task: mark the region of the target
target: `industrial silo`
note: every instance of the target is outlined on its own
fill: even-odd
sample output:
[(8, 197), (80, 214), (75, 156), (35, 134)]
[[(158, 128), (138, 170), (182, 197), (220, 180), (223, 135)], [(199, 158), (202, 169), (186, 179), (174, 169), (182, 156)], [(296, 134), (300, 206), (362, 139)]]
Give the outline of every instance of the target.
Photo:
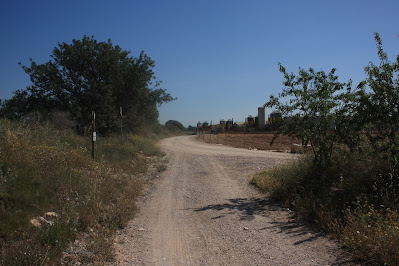
[(248, 128), (249, 127), (253, 127), (255, 123), (255, 121), (254, 117), (250, 115), (250, 116), (247, 117)]
[(233, 126), (233, 120), (231, 120), (229, 119), (226, 123), (226, 127), (229, 129), (231, 129)]
[(265, 112), (265, 108), (263, 107), (259, 107), (258, 110), (258, 127), (260, 128), (264, 128), (266, 124), (265, 117), (266, 119)]
[(220, 124), (222, 129), (224, 130), (226, 127), (226, 121), (222, 119), (221, 121), (220, 119)]
[(281, 113), (277, 112), (272, 112), (270, 115), (270, 122), (272, 123), (276, 123), (281, 121), (282, 120), (282, 116)]

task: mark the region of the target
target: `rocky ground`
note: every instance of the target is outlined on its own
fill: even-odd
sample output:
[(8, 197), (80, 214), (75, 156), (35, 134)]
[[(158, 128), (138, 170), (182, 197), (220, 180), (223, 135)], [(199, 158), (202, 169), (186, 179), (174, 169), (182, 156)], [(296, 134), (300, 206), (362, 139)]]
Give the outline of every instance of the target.
[(355, 261), (332, 240), (313, 228), (299, 221), (292, 212), (273, 202), (248, 184), (253, 173), (287, 162), (296, 158), (294, 154), (265, 151), (239, 149), (213, 144), (208, 144), (198, 141), (194, 135), (164, 139), (161, 143), (162, 148), (166, 151), (169, 162), (167, 170), (163, 172), (139, 203), (140, 211), (136, 218), (124, 229), (119, 232), (115, 239), (116, 265), (356, 265)]

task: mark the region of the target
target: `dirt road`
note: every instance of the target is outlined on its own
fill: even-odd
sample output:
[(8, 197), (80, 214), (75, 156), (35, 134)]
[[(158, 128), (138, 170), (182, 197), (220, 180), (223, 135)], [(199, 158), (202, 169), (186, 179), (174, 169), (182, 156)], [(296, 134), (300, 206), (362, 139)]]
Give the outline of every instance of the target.
[(350, 259), (336, 244), (315, 230), (294, 220), (293, 213), (271, 202), (247, 183), (254, 172), (294, 159), (294, 155), (288, 154), (238, 149), (199, 142), (192, 136), (167, 138), (161, 142), (162, 148), (166, 151), (169, 162), (168, 168), (155, 182), (154, 188), (140, 203), (140, 214), (116, 237), (117, 265), (327, 265), (352, 264)]

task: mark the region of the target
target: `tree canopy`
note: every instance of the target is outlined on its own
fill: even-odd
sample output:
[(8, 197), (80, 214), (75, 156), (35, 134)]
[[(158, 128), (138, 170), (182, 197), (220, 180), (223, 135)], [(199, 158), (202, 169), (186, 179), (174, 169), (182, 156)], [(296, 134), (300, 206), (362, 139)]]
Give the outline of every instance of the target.
[(288, 73), (283, 66), (279, 64), (280, 71), (284, 76), (283, 88), (281, 93), (277, 96), (271, 95), (269, 100), (264, 106), (271, 107), (280, 112), (286, 118), (278, 133), (280, 133), (295, 137), (302, 141), (303, 146), (310, 143), (314, 154), (315, 160), (321, 163), (325, 163), (329, 161), (334, 144), (339, 138), (340, 128), (346, 124), (339, 117), (347, 117), (349, 114), (345, 100), (350, 90), (351, 82), (345, 83), (338, 82), (338, 77), (333, 73), (337, 70), (333, 69), (327, 74), (323, 71), (316, 72), (312, 67), (307, 71), (300, 68), (298, 76), (292, 73)]
[(15, 92), (15, 97), (3, 103), (2, 113), (8, 116), (17, 118), (34, 111), (38, 111), (45, 115), (55, 110), (69, 112), (77, 124), (78, 132), (84, 132), (85, 128), (90, 125), (91, 111), (96, 111), (97, 127), (100, 133), (106, 134), (117, 130), (119, 111), (122, 106), (124, 119), (124, 124), (129, 130), (133, 130), (143, 125), (158, 123), (158, 114), (157, 107), (164, 103), (174, 100), (170, 94), (160, 87), (161, 82), (156, 80), (154, 73), (155, 62), (142, 51), (138, 57), (131, 56), (129, 51), (122, 50), (118, 45), (113, 45), (111, 41), (99, 42), (92, 37), (85, 36), (80, 40), (73, 40), (71, 44), (65, 43), (60, 43), (53, 50), (50, 61), (39, 65), (30, 58), (30, 66), (22, 66), (25, 72), (30, 75), (32, 85), (23, 90)]
[(399, 157), (399, 54), (394, 63), (390, 62), (387, 55), (384, 51), (382, 46), (382, 42), (378, 33), (375, 33), (375, 38), (377, 45), (378, 54), (380, 61), (379, 67), (371, 62), (365, 67), (366, 79), (358, 85), (357, 99), (359, 103), (358, 108), (358, 122), (367, 127), (366, 134), (375, 148), (381, 151), (390, 152), (398, 161)]
[(166, 128), (167, 128), (171, 131), (173, 132), (174, 131), (184, 131), (185, 129), (185, 128), (179, 121), (173, 120), (168, 120), (165, 124)]
[(359, 146), (364, 136), (373, 144), (375, 152), (389, 153), (394, 161), (399, 161), (399, 55), (394, 63), (390, 62), (382, 47), (382, 41), (376, 32), (375, 37), (380, 62), (378, 66), (371, 63), (365, 68), (367, 78), (360, 83), (354, 92), (351, 88), (351, 81), (344, 83), (339, 82), (334, 68), (327, 74), (323, 71), (315, 72), (311, 67), (309, 70), (299, 69), (299, 74), (288, 73), (284, 67), (279, 63), (280, 71), (284, 76), (283, 89), (277, 96), (271, 95), (265, 106), (273, 108), (281, 113), (285, 119), (276, 136), (283, 134), (293, 136), (301, 140), (303, 145), (310, 143), (314, 152), (315, 162), (325, 163), (330, 160), (334, 144), (338, 142), (347, 146), (351, 151)]

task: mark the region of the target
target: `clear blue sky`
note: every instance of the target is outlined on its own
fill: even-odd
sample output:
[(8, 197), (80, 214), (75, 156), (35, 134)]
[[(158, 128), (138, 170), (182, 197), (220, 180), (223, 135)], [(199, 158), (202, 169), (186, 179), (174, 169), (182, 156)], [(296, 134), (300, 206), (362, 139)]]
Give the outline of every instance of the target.
[(384, 48), (392, 61), (399, 53), (399, 1), (357, 1), (353, 0), (313, 1), (198, 0), (172, 1), (163, 0), (157, 1), (43, 1), (0, 1), (0, 99), (10, 99), (16, 89), (23, 89), (30, 84), (29, 78), (17, 63), (28, 65), (30, 57), (40, 64), (46, 62), (58, 42), (70, 42), (74, 39), (81, 39), (83, 35), (92, 35), (99, 41), (111, 40), (136, 56), (143, 50), (156, 62), (155, 74), (158, 79), (163, 81), (163, 87), (179, 100), (161, 106), (159, 119), (162, 124), (170, 119), (177, 120), (187, 126), (194, 125), (199, 121), (218, 122), (220, 118), (241, 121), (248, 115), (256, 115), (257, 107), (263, 105), (271, 94), (278, 94), (283, 80), (278, 70), (278, 62), (282, 63), (289, 72), (297, 72), (298, 67), (329, 71), (334, 66), (342, 82), (352, 79), (355, 85), (365, 77), (363, 69), (370, 61), (378, 63), (373, 32), (379, 32), (383, 40)]

